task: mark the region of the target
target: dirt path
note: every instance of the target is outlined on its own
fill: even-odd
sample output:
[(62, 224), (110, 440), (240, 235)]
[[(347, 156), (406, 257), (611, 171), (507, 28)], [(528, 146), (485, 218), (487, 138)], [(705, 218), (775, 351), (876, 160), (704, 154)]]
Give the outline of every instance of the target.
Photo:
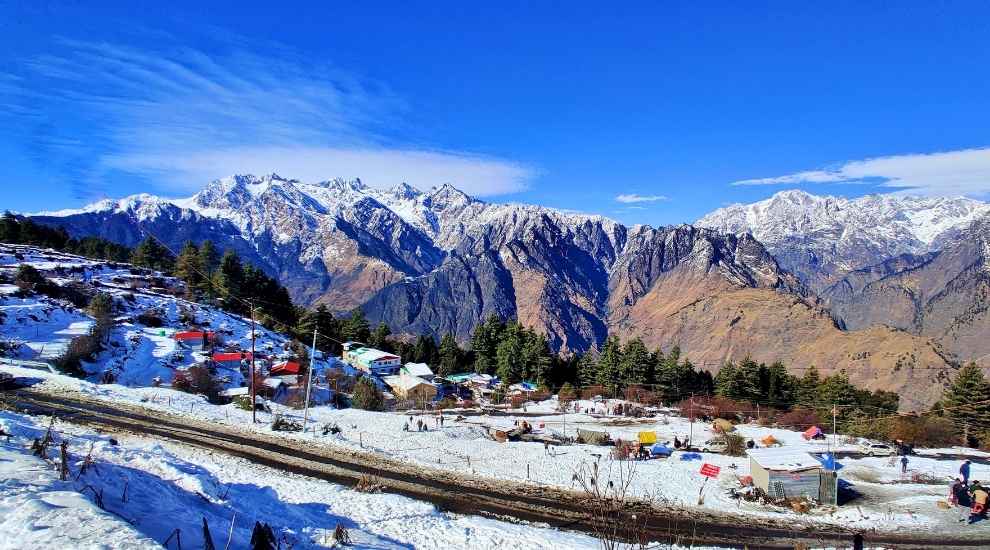
[[(491, 480), (416, 466), (373, 454), (316, 444), (206, 422), (131, 405), (96, 400), (75, 392), (51, 393), (29, 388), (3, 394), (2, 407), (37, 414), (55, 415), (64, 421), (98, 428), (174, 441), (237, 456), (277, 469), (346, 485), (354, 485), (362, 475), (371, 474), (380, 477), (386, 491), (433, 503), (442, 509), (458, 513), (506, 517), (547, 524), (554, 527), (589, 532), (593, 530), (594, 522), (587, 514), (583, 496), (573, 491), (501, 480)], [(635, 513), (651, 541), (736, 546), (746, 545), (750, 548), (792, 548), (799, 542), (815, 547), (823, 545), (850, 547), (853, 533), (839, 528), (798, 522), (791, 518), (776, 520), (729, 514), (716, 515), (701, 510), (651, 506), (644, 503), (635, 503), (627, 508), (625, 522), (631, 522)], [(867, 543), (907, 549), (984, 547), (985, 541), (975, 539), (935, 538), (930, 534), (865, 534)]]

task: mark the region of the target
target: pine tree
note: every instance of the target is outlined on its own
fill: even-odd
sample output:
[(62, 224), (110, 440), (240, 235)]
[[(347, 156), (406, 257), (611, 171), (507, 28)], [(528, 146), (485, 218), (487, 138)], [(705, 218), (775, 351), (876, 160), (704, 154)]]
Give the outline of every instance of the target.
[(389, 341), (389, 336), (391, 335), (391, 331), (388, 325), (381, 321), (379, 324), (371, 334), (368, 344), (372, 347), (378, 349), (391, 352), (391, 345)]
[(220, 259), (218, 252), (214, 244), (211, 240), (204, 240), (199, 247), (200, 262), (203, 267), (204, 272), (209, 273), (213, 273), (219, 267)]
[(577, 377), (580, 386), (587, 387), (598, 383), (598, 368), (597, 359), (593, 352), (589, 350), (580, 357), (577, 363)]
[(786, 409), (791, 407), (794, 403), (796, 382), (794, 377), (787, 372), (785, 367), (782, 362), (777, 361), (770, 366), (767, 370), (767, 390), (766, 395), (769, 406), (780, 409)]
[(224, 254), (218, 269), (221, 302), (225, 309), (237, 313), (250, 313), (241, 300), (245, 298), (245, 277), (244, 268), (238, 255), (232, 251), (228, 250)]
[(493, 313), (482, 323), (476, 326), (472, 336), (471, 347), (475, 355), (475, 372), (485, 374), (494, 374), (496, 369), (496, 350), (501, 338), (501, 334), (505, 329), (505, 325), (497, 315)]
[(816, 367), (813, 364), (799, 381), (797, 385), (796, 396), (797, 403), (805, 407), (812, 408), (819, 403), (818, 388), (821, 382), (820, 376)]
[(456, 341), (452, 333), (448, 332), (441, 338), (439, 349), (439, 355), (440, 359), (438, 367), (438, 374), (442, 377), (450, 376), (459, 372), (463, 353)]
[(355, 308), (350, 312), (350, 316), (343, 322), (343, 336), (347, 341), (366, 342), (370, 341), (370, 326), (367, 319), (364, 314), (363, 310), (359, 308)]
[(736, 398), (738, 391), (738, 368), (731, 361), (727, 361), (720, 369), (715, 378), (715, 392), (718, 396), (732, 399)]
[(640, 338), (635, 338), (627, 342), (623, 351), (620, 365), (621, 379), (624, 386), (639, 384), (645, 384), (652, 374), (653, 364), (653, 359), (643, 342)]
[(187, 241), (177, 258), (175, 264), (175, 276), (182, 280), (186, 286), (186, 294), (187, 298), (194, 301), (198, 299), (203, 288), (204, 279), (205, 280), (201, 257), (198, 249), (192, 241)]
[(762, 395), (761, 388), (761, 366), (747, 356), (739, 366), (737, 371), (738, 385), (734, 399), (737, 399), (755, 402), (760, 400)]
[(171, 272), (174, 266), (174, 259), (171, 253), (155, 239), (150, 236), (143, 241), (135, 249), (132, 254), (131, 261), (134, 265), (151, 269), (167, 273)]
[(541, 388), (548, 388), (550, 371), (552, 360), (548, 341), (545, 335), (537, 333), (527, 328), (522, 334), (523, 344), (523, 369), (522, 376), (524, 380), (534, 381)]
[(968, 429), (970, 434), (984, 430), (990, 430), (990, 398), (990, 384), (985, 378), (980, 368), (974, 363), (970, 363), (959, 370), (941, 402), (942, 407), (947, 415), (957, 423), (960, 430)]
[(597, 382), (601, 385), (605, 386), (612, 394), (617, 394), (618, 390), (622, 388), (621, 369), (622, 354), (621, 345), (617, 337), (610, 337), (604, 344), (598, 360), (597, 378)]
[(522, 380), (524, 363), (523, 362), (523, 346), (522, 329), (515, 321), (509, 323), (500, 335), (500, 340), (496, 347), (496, 373), (503, 385), (510, 385)]
[(423, 363), (430, 365), (436, 365), (439, 361), (439, 354), (437, 346), (432, 336), (426, 335), (419, 335), (416, 340), (412, 355), (410, 359), (412, 362)]

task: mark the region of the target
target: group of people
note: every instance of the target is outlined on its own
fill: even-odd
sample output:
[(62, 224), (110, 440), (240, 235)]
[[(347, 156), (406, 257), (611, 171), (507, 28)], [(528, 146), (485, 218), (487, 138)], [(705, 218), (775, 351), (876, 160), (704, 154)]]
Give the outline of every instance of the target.
[(965, 460), (958, 471), (960, 475), (950, 487), (949, 502), (954, 506), (969, 506), (971, 511), (967, 522), (971, 524), (986, 518), (988, 501), (990, 501), (990, 491), (978, 481), (969, 482), (971, 461)]
[[(404, 423), (402, 430), (405, 431), (417, 431), (421, 432), (425, 431), (429, 431), (428, 422), (421, 419), (416, 419), (414, 424), (414, 416), (410, 414), (408, 422)], [(433, 418), (436, 429), (443, 428), (445, 421), (445, 417), (441, 414)]]

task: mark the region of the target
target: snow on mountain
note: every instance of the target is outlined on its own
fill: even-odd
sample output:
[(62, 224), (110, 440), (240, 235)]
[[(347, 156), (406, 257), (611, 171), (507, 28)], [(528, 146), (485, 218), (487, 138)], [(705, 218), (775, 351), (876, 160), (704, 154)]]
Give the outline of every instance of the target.
[(990, 209), (987, 203), (963, 197), (918, 197), (890, 194), (865, 196), (855, 199), (831, 196), (818, 196), (797, 190), (781, 191), (768, 199), (750, 204), (735, 204), (714, 211), (698, 220), (697, 225), (731, 233), (748, 232), (766, 245), (784, 267), (793, 271), (814, 288), (819, 289), (850, 271), (873, 265), (902, 254), (921, 254), (938, 248)]

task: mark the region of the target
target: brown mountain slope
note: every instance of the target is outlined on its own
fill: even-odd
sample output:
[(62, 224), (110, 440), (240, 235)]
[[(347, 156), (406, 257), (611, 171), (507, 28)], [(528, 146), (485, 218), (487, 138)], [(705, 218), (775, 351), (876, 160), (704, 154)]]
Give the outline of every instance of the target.
[(639, 336), (651, 347), (659, 346), (667, 349), (676, 344), (696, 364), (714, 372), (727, 360), (739, 360), (748, 355), (761, 362), (783, 361), (794, 374), (800, 375), (812, 364), (826, 374), (844, 368), (854, 383), (870, 389), (883, 389), (900, 393), (902, 410), (921, 410), (930, 407), (940, 396), (946, 381), (951, 377), (951, 368), (932, 341), (887, 327), (878, 327), (848, 332), (837, 327), (827, 311), (799, 296), (769, 288), (747, 287), (689, 269), (678, 268), (657, 278), (647, 293), (630, 305), (622, 305), (622, 298), (613, 295), (612, 303), (616, 306), (610, 319), (609, 331), (624, 338)]

